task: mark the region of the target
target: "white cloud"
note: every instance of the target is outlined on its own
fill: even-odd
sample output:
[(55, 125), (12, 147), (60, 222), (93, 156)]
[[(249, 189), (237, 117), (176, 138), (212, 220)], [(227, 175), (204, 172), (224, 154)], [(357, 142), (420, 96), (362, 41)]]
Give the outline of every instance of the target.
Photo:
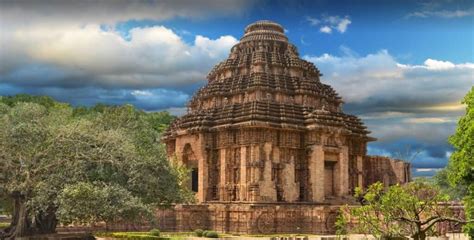
[(164, 109), (164, 110), (169, 112), (171, 114), (177, 116), (181, 116), (186, 114), (187, 112), (187, 108), (185, 107), (170, 107), (172, 108)]
[(236, 38), (235, 38), (231, 36), (222, 36), (216, 40), (212, 40), (206, 37), (205, 37), (198, 35), (195, 40), (195, 46), (201, 51), (207, 53), (207, 55), (211, 58), (221, 58), (221, 57), (226, 55), (230, 49), (230, 47), (236, 44), (237, 42)]
[[(0, 71), (2, 75), (2, 81), (17, 85), (25, 81), (29, 84), (52, 85), (59, 87), (70, 87), (76, 84), (83, 85), (109, 87), (129, 87), (133, 88), (171, 86), (176, 86), (204, 80), (208, 70), (221, 59), (226, 57), (230, 48), (238, 42), (233, 36), (223, 36), (216, 39), (211, 39), (198, 35), (192, 44), (185, 43), (174, 31), (163, 26), (157, 26), (142, 28), (134, 28), (130, 30), (128, 41), (123, 38), (120, 33), (112, 29), (106, 30), (95, 24), (90, 24), (80, 27), (50, 28), (46, 26), (35, 26), (16, 29), (0, 40), (1, 45), (0, 58), (9, 60), (0, 62)], [(34, 66), (48, 73), (39, 79), (28, 74), (37, 75), (36, 71), (21, 71), (25, 68), (30, 68)], [(51, 74), (58, 69), (61, 74)], [(80, 84), (72, 79), (80, 79)], [(18, 79), (20, 71), (22, 78)], [(53, 75), (58, 79), (51, 79)]]
[(344, 33), (347, 29), (348, 25), (351, 24), (351, 20), (347, 19), (349, 18), (345, 18), (341, 20), (337, 25), (337, 30), (342, 33)]
[(465, 17), (474, 16), (474, 8), (469, 1), (458, 1), (442, 0), (444, 1), (436, 0), (428, 0), (416, 3), (420, 6), (416, 10), (405, 15), (405, 18), (428, 18), (432, 17), (443, 18), (461, 18)]
[(309, 25), (316, 26), (321, 22), (321, 21), (315, 18), (308, 16), (306, 16), (306, 20), (311, 24)]
[(389, 143), (394, 144), (402, 139), (412, 139), (417, 141), (408, 144), (429, 144), (444, 149), (448, 149), (446, 141), (447, 137), (453, 134), (458, 119), (464, 112), (465, 107), (460, 104), (461, 100), (474, 84), (474, 63), (455, 63), (443, 60), (428, 59), (419, 65), (403, 64), (396, 60), (388, 51), (384, 50), (362, 56), (346, 49), (341, 57), (325, 53), (319, 56), (303, 56), (307, 60), (313, 62), (319, 69), (323, 75), (320, 80), (330, 85), (336, 90), (346, 103), (344, 110), (360, 115), (372, 133), (371, 135), (379, 139), (383, 144), (377, 148), (382, 148)]
[(327, 33), (329, 34), (332, 33), (332, 29), (328, 26), (324, 26), (320, 28), (320, 32)]
[(448, 61), (440, 61), (431, 59), (427, 59), (424, 63), (429, 70), (446, 70), (451, 69), (455, 67), (455, 64), (452, 63)]
[(393, 111), (388, 111), (384, 112), (373, 112), (361, 115), (358, 116), (363, 120), (379, 120), (397, 118), (402, 118), (409, 117), (415, 115), (412, 113), (401, 112)]
[(427, 10), (417, 11), (410, 13), (406, 15), (406, 18), (411, 18), (415, 17), (422, 18), (436, 17), (445, 18), (460, 18), (465, 17), (474, 16), (474, 8), (470, 9), (464, 10)]
[(439, 168), (418, 168), (417, 167), (416, 172), (429, 172), (436, 171), (436, 172), (440, 170)]
[(131, 92), (132, 95), (137, 96), (150, 96), (154, 95), (149, 91), (143, 90), (135, 90)]
[(460, 101), (474, 83), (474, 63), (455, 64), (450, 62), (431, 59), (427, 59), (423, 65), (400, 64), (386, 49), (381, 51), (360, 57), (355, 55), (334, 56), (329, 54), (323, 54), (319, 56), (303, 56), (307, 60), (313, 62), (323, 73), (322, 81), (326, 82), (333, 86), (340, 94), (346, 102), (372, 104), (393, 103), (393, 106), (411, 108), (431, 107), (442, 104), (451, 104)]
[(435, 124), (447, 123), (452, 122), (456, 122), (456, 119), (444, 117), (418, 117), (414, 118), (407, 118), (403, 120), (405, 123), (422, 124), (428, 123)]
[(431, 59), (430, 58), (424, 61), (424, 65), (413, 65), (397, 64), (397, 67), (398, 66), (405, 69), (424, 69), (436, 71), (441, 71), (453, 69), (455, 68), (460, 69), (474, 69), (474, 63), (469, 63), (455, 64), (449, 61), (443, 61)]
[(305, 21), (308, 21), (311, 26), (317, 26), (322, 25), (320, 28), (320, 32), (330, 34), (333, 30), (337, 31), (341, 33), (345, 33), (347, 30), (348, 26), (352, 23), (349, 17), (349, 16), (342, 17), (338, 16), (334, 16), (322, 15), (321, 19), (319, 19), (307, 16)]
[[(255, 0), (200, 0), (196, 1), (176, 0), (147, 0), (129, 1), (125, 0), (105, 1), (96, 0), (86, 1), (64, 0), (23, 0), (21, 1), (0, 1), (0, 94), (9, 94), (24, 93), (50, 95), (59, 100), (77, 104), (91, 105), (100, 102), (112, 104), (130, 103), (147, 110), (182, 106), (189, 97), (189, 93), (205, 82), (205, 76), (215, 63), (226, 57), (230, 49), (238, 40), (231, 36), (223, 36), (212, 39), (205, 36), (197, 35), (189, 42), (192, 37), (190, 32), (183, 29), (171, 29), (156, 23), (173, 18), (200, 19), (210, 16), (220, 16), (237, 15), (253, 4)], [(140, 25), (140, 20), (152, 20), (144, 27), (123, 28), (132, 20)], [(179, 36), (186, 36), (186, 41)]]

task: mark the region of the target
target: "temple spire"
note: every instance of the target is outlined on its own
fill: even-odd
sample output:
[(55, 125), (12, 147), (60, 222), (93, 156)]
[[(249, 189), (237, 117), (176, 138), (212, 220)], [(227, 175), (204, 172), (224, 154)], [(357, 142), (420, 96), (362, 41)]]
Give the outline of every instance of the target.
[(288, 42), (288, 39), (284, 33), (284, 28), (280, 24), (267, 20), (261, 20), (248, 25), (245, 29), (244, 35), (241, 39), (241, 42), (249, 41), (254, 40), (266, 40), (279, 41)]

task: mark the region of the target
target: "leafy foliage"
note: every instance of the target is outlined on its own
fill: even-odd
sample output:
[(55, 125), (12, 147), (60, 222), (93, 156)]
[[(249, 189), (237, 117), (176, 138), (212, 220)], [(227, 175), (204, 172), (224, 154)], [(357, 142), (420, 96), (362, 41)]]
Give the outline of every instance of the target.
[(440, 193), (439, 189), (430, 184), (422, 182), (412, 182), (405, 185), (398, 185), (392, 186), (385, 190), (382, 183), (376, 183), (370, 186), (365, 193), (360, 189), (356, 189), (356, 197), (362, 199), (364, 204), (358, 207), (352, 207), (346, 206), (342, 208), (338, 221), (339, 230), (343, 231), (361, 233), (369, 233), (377, 237), (383, 237), (387, 238), (410, 236), (416, 239), (425, 239), (427, 235), (432, 235), (436, 234), (433, 227), (436, 223), (446, 221), (462, 222), (464, 220), (456, 218), (448, 205), (443, 203), (449, 200), (448, 196)]
[(196, 229), (194, 232), (197, 237), (202, 237), (204, 232), (204, 230), (200, 229)]
[[(192, 195), (189, 190), (180, 187), (180, 183), (184, 182), (182, 171), (167, 160), (164, 148), (159, 142), (161, 128), (156, 126), (160, 116), (165, 116), (163, 124), (169, 121), (169, 113), (151, 114), (136, 109), (131, 105), (117, 106), (100, 105), (90, 108), (73, 108), (67, 104), (59, 103), (47, 97), (22, 96), (0, 98), (0, 166), (2, 177), (0, 175), (1, 197), (13, 199), (16, 206), (14, 214), (14, 228), (10, 229), (10, 234), (28, 235), (34, 232), (45, 232), (54, 230), (56, 217), (65, 222), (90, 223), (96, 221), (113, 221), (124, 219), (142, 218), (149, 215), (149, 208), (177, 202), (187, 201)], [(94, 210), (87, 207), (94, 206)]]
[[(459, 121), (455, 134), (449, 138), (449, 142), (454, 146), (455, 150), (451, 156), (448, 165), (448, 176), (450, 181), (453, 186), (464, 186), (468, 191), (468, 195), (464, 198), (466, 215), (470, 219), (474, 220), (474, 87), (472, 87), (469, 93), (465, 97), (462, 103), (466, 105), (466, 113)], [(472, 223), (466, 225), (466, 231), (472, 233), (474, 232), (474, 224)], [(474, 238), (474, 233), (470, 236)]]
[(116, 185), (106, 185), (102, 183), (96, 184), (85, 182), (82, 182), (66, 186), (58, 196), (59, 208), (57, 214), (63, 223), (83, 223), (83, 224), (99, 222), (113, 222), (145, 218), (149, 218), (153, 215), (150, 208), (142, 203), (140, 199), (134, 196), (122, 186)]
[(36, 96), (25, 94), (17, 94), (19, 95), (9, 96), (0, 96), (0, 102), (7, 105), (11, 107), (15, 105), (20, 102), (30, 102), (38, 104), (48, 108), (52, 107), (58, 104), (54, 99), (48, 96)]
[(437, 172), (433, 177), (433, 184), (434, 184), (440, 188), (441, 192), (442, 193), (448, 195), (453, 200), (463, 200), (463, 198), (467, 196), (468, 192), (467, 186), (459, 184), (454, 186), (450, 184), (448, 177), (448, 169), (445, 168)]

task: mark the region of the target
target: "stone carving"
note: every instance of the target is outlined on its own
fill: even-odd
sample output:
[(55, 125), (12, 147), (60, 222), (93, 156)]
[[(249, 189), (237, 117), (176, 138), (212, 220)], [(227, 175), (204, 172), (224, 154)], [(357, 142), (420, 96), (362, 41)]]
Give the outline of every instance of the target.
[(336, 228), (335, 223), (337, 219), (338, 213), (337, 211), (331, 211), (327, 214), (325, 224), (327, 230), (331, 232), (336, 230)]
[(275, 217), (273, 213), (269, 212), (262, 212), (257, 218), (256, 222), (257, 228), (259, 233), (264, 234), (268, 234), (274, 232), (275, 224)]
[(306, 227), (307, 227), (307, 223), (305, 221), (305, 217), (303, 212), (301, 211), (288, 211), (286, 214), (285, 219), (288, 219), (288, 225), (290, 226), (290, 230), (295, 233), (300, 233), (304, 232)]
[(206, 213), (202, 212), (191, 212), (188, 218), (188, 223), (189, 229), (206, 229), (207, 227), (207, 223), (206, 218), (207, 218), (204, 214)]

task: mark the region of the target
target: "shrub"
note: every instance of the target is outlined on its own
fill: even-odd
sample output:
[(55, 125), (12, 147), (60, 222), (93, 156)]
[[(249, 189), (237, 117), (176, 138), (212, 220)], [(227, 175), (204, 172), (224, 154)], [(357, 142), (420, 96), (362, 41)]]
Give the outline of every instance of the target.
[(205, 231), (201, 229), (197, 229), (194, 231), (197, 237), (202, 237), (204, 232)]
[(218, 233), (214, 231), (205, 231), (205, 234), (202, 234), (206, 237), (211, 238), (218, 238)]
[(151, 231), (150, 229), (150, 234), (154, 236), (160, 236), (160, 230), (158, 229), (152, 229)]

